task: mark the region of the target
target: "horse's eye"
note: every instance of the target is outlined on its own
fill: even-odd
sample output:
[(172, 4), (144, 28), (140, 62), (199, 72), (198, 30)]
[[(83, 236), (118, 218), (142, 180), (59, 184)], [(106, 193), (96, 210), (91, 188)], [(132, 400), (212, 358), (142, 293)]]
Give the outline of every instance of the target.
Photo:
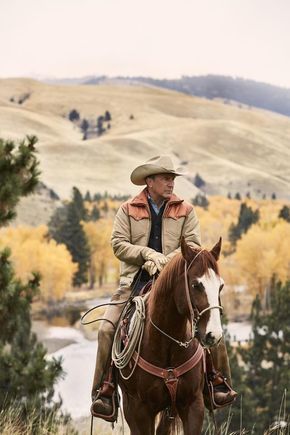
[(221, 284), (219, 290), (219, 292), (221, 292), (224, 286), (224, 284)]
[(200, 289), (201, 287), (199, 282), (198, 281), (194, 281), (191, 285), (193, 289)]

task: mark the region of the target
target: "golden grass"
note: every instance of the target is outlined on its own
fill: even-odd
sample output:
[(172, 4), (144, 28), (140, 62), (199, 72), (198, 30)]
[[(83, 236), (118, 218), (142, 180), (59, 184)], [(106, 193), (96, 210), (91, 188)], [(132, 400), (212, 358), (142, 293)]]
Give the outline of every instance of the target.
[[(39, 148), (44, 182), (64, 197), (69, 196), (72, 185), (78, 185), (83, 192), (88, 189), (92, 192), (108, 190), (113, 193), (134, 193), (138, 191), (129, 181), (129, 174), (134, 167), (153, 155), (168, 153), (175, 157), (177, 164), (185, 160), (189, 162), (187, 167), (190, 174), (195, 175), (198, 171), (209, 184), (209, 193), (245, 192), (259, 189), (269, 195), (274, 192), (283, 197), (289, 197), (290, 178), (288, 161), (289, 157), (290, 121), (287, 117), (256, 109), (240, 108), (220, 102), (193, 97), (172, 91), (146, 86), (109, 85), (93, 86), (65, 86), (49, 85), (26, 79), (0, 80), (0, 107), (1, 137), (21, 138), (27, 133), (37, 134), (40, 139)], [(94, 120), (108, 109), (112, 115), (111, 130), (100, 138), (82, 141), (82, 134), (66, 117), (72, 108), (78, 109), (82, 117)], [(191, 198), (196, 191), (189, 181), (177, 182), (177, 193)], [(32, 95), (23, 105), (9, 102), (11, 97), (18, 97), (28, 92)], [(128, 119), (132, 113), (135, 120)]]

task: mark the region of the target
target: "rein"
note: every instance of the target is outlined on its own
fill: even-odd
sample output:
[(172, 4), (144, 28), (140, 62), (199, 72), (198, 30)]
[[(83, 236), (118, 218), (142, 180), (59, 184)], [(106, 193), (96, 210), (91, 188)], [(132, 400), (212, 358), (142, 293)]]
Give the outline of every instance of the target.
[(186, 260), (184, 264), (185, 289), (186, 297), (191, 319), (192, 328), (192, 332), (191, 337), (188, 341), (181, 341), (176, 339), (168, 334), (160, 328), (152, 321), (151, 316), (149, 319), (150, 323), (161, 333), (168, 338), (173, 341), (181, 347), (188, 348), (193, 339), (196, 337), (197, 329), (197, 325), (200, 319), (204, 313), (213, 309), (218, 309), (223, 310), (223, 307), (219, 305), (214, 306), (210, 306), (201, 311), (199, 311), (196, 305), (192, 305), (192, 302), (190, 298), (190, 293), (188, 281), (188, 272), (190, 268), (196, 259), (205, 249), (201, 249), (194, 257), (187, 267)]

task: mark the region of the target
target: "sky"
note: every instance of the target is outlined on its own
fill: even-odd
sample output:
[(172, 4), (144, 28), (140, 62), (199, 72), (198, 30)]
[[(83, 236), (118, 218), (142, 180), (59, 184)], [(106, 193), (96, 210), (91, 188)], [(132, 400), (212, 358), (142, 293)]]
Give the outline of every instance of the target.
[(95, 75), (120, 76), (149, 76), (159, 78), (178, 78), (184, 75), (195, 75), (218, 74), (252, 79), (277, 85), (290, 87), (290, 0), (0, 0), (0, 77), (68, 78)]

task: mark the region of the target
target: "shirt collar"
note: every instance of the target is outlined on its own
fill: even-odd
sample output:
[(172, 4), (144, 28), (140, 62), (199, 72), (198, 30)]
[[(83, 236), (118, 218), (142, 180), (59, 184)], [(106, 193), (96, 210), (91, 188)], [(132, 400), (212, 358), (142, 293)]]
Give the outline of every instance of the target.
[(163, 201), (160, 205), (159, 207), (154, 201), (150, 195), (148, 191), (147, 192), (147, 196), (148, 200), (152, 206), (154, 210), (157, 213), (155, 214), (159, 214), (159, 212), (163, 206), (165, 204), (166, 200), (163, 200)]

